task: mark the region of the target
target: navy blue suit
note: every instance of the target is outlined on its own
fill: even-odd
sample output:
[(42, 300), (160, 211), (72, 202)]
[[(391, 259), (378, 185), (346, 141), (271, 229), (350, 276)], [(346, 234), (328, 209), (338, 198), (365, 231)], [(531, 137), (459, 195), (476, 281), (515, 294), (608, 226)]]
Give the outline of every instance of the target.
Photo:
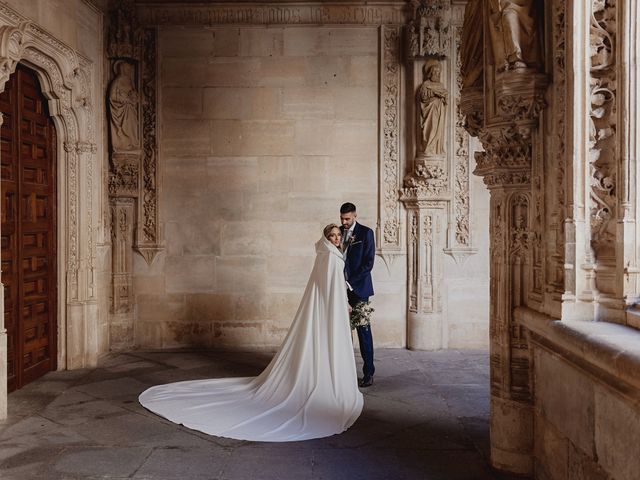
[[(375, 240), (373, 231), (369, 228), (356, 222), (352, 238), (348, 243), (345, 261), (345, 277), (352, 289), (347, 291), (349, 304), (353, 307), (358, 303), (367, 301), (374, 293), (371, 275), (375, 257)], [(365, 377), (373, 376), (375, 371), (373, 359), (373, 343), (370, 325), (356, 327), (360, 348), (361, 355), (364, 363), (363, 372)], [(346, 230), (341, 228), (342, 234), (345, 235)]]

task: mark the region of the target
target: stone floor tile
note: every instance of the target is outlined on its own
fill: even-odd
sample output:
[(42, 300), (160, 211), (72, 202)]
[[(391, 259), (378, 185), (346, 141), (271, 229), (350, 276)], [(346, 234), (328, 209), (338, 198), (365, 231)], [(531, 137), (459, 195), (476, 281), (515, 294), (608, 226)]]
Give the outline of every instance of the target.
[(68, 404), (63, 406), (55, 405), (49, 405), (41, 412), (41, 416), (53, 420), (57, 423), (64, 425), (80, 425), (95, 418), (104, 418), (116, 415), (120, 415), (127, 412), (123, 408), (105, 400), (91, 400)]
[(68, 449), (63, 452), (52, 467), (54, 471), (64, 474), (91, 476), (106, 476), (125, 477), (133, 475), (147, 459), (151, 452), (149, 448), (139, 447), (97, 447), (95, 448), (80, 448)]
[(55, 423), (40, 416), (35, 415), (30, 417), (25, 418), (9, 427), (0, 429), (0, 441), (9, 440), (13, 442), (19, 442), (24, 437), (38, 436), (48, 431), (54, 430), (57, 426)]
[(137, 480), (174, 480), (178, 479), (193, 480), (209, 480), (221, 478), (224, 467), (229, 460), (231, 452), (223, 449), (214, 450), (210, 448), (206, 449), (182, 448), (156, 448), (137, 471), (133, 478)]
[(107, 418), (96, 418), (76, 427), (76, 431), (87, 438), (101, 445), (124, 446), (142, 446), (151, 441), (153, 437), (161, 435), (168, 435), (175, 430), (176, 426), (167, 421), (161, 422), (154, 418), (128, 413)]
[(387, 479), (402, 480), (420, 477), (421, 472), (410, 472), (398, 470), (398, 457), (394, 449), (384, 449), (360, 448), (358, 449), (344, 449), (336, 451), (318, 450), (313, 452), (313, 466), (312, 479), (317, 480), (356, 480)]
[(311, 479), (313, 463), (309, 453), (297, 456), (291, 456), (285, 451), (273, 449), (257, 449), (239, 448), (233, 450), (220, 478), (224, 480), (274, 480), (291, 479), (302, 480)]
[(132, 378), (126, 377), (119, 378), (95, 382), (76, 387), (75, 390), (91, 395), (98, 398), (108, 399), (125, 395), (129, 395), (137, 397), (141, 392), (147, 388), (147, 385)]

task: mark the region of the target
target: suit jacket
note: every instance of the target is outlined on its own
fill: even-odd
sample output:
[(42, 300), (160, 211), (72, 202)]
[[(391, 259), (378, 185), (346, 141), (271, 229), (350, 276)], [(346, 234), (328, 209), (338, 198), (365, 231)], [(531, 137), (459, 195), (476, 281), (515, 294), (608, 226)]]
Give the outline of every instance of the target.
[[(345, 267), (345, 277), (347, 281), (352, 288), (354, 294), (361, 298), (366, 299), (374, 294), (371, 272), (373, 267), (375, 256), (375, 241), (373, 231), (369, 228), (356, 222), (354, 229), (352, 238), (346, 250)], [(341, 227), (341, 233), (345, 233), (344, 228)]]

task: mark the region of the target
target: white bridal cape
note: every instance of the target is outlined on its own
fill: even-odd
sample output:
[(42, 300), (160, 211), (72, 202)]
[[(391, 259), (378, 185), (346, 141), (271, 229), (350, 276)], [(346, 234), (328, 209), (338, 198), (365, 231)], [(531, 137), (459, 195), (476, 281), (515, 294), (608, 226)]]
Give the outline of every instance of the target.
[(344, 264), (341, 252), (324, 237), (316, 243), (316, 260), (299, 307), (285, 340), (266, 369), (257, 377), (232, 378), (186, 381), (152, 387), (141, 394), (139, 400), (144, 407), (174, 422), (208, 434), (243, 440), (275, 442), (295, 441), (324, 437), (343, 432), (351, 426), (359, 416), (363, 407), (363, 398), (357, 386), (357, 378), (350, 327), (343, 269)]

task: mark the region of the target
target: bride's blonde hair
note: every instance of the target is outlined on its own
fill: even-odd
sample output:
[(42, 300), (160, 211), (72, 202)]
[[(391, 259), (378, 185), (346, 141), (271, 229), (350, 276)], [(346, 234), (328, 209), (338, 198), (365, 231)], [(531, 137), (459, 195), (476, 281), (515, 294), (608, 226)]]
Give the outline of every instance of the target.
[(324, 237), (325, 237), (327, 240), (329, 235), (334, 228), (340, 228), (339, 225), (335, 224), (336, 223), (331, 223), (324, 227), (323, 232)]

